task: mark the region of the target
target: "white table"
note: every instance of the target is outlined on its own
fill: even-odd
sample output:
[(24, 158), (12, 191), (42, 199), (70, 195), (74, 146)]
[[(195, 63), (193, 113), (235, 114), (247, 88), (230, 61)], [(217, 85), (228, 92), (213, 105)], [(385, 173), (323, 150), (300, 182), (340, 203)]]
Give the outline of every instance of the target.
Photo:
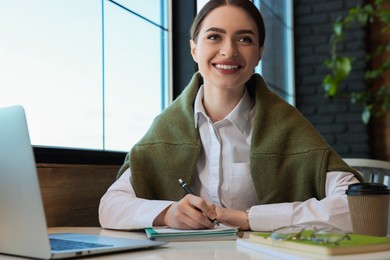
[[(131, 251), (107, 255), (87, 257), (83, 259), (136, 259), (155, 260), (165, 259), (202, 260), (215, 259), (232, 260), (277, 259), (366, 259), (390, 259), (390, 251), (356, 255), (352, 255), (332, 257), (324, 257), (316, 255), (301, 253), (293, 253), (286, 251), (278, 251), (276, 255), (272, 255), (237, 246), (235, 240), (229, 241), (208, 241), (186, 242), (171, 242), (167, 245), (158, 248), (138, 251)], [(49, 233), (64, 233), (68, 232), (92, 234), (96, 234), (126, 238), (146, 239), (145, 233), (141, 231), (122, 232), (118, 231), (106, 230), (96, 227), (87, 228), (81, 227), (65, 227), (61, 228), (50, 228)], [(4, 255), (0, 255), (0, 260), (7, 259), (26, 259), (24, 258), (13, 257)]]

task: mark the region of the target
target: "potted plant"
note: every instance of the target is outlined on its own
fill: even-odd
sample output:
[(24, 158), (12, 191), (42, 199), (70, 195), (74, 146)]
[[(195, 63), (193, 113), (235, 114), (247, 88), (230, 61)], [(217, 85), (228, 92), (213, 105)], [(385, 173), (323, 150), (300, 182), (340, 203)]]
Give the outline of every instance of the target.
[(366, 61), (370, 62), (374, 59), (380, 56), (386, 59), (375, 67), (371, 66), (365, 73), (365, 78), (368, 88), (362, 91), (352, 91), (348, 92), (343, 89), (341, 85), (345, 82), (353, 67), (353, 63), (354, 57), (349, 57), (339, 53), (338, 46), (344, 39), (346, 30), (357, 23), (361, 26), (367, 27), (371, 23), (375, 21), (382, 23), (381, 33), (390, 34), (390, 10), (386, 10), (383, 5), (390, 2), (390, 0), (374, 0), (367, 4), (349, 9), (347, 15), (337, 20), (333, 25), (333, 33), (330, 40), (331, 46), (330, 56), (325, 61), (325, 65), (330, 69), (330, 73), (325, 76), (323, 80), (323, 86), (325, 93), (328, 97), (332, 97), (340, 95), (345, 96), (353, 103), (361, 104), (363, 108), (362, 117), (363, 122), (367, 124), (370, 120), (372, 116), (379, 116), (390, 109), (390, 86), (384, 82), (383, 78), (390, 68), (390, 43), (381, 44), (366, 54)]

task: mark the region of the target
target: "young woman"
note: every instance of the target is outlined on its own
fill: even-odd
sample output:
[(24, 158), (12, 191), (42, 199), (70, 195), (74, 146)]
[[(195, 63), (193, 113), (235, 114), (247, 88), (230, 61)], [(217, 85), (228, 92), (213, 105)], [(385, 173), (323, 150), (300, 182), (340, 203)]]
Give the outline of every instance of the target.
[[(203, 8), (195, 19), (191, 31), (191, 55), (200, 68), (181, 95), (155, 119), (147, 134), (133, 147), (120, 171), (119, 178), (101, 199), (99, 215), (102, 228), (129, 229), (160, 225), (183, 229), (193, 229), (210, 228), (214, 226), (213, 218), (226, 225), (238, 226), (243, 230), (269, 230), (294, 224), (306, 224), (327, 223), (345, 230), (352, 230), (345, 192), (348, 185), (359, 181), (359, 174), (345, 164), (311, 125), (298, 111), (269, 90), (261, 76), (252, 72), (262, 57), (265, 32), (262, 17), (256, 7), (248, 0), (211, 0)], [(194, 195), (185, 193), (178, 183), (180, 177), (191, 187)]]

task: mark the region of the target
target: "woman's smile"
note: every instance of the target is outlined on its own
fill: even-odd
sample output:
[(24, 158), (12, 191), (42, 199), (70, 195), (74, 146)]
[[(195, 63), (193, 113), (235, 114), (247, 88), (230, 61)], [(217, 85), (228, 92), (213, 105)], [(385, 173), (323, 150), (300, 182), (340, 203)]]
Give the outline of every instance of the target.
[(241, 66), (238, 64), (230, 62), (217, 62), (219, 63), (214, 63), (212, 64), (218, 72), (222, 73), (223, 74), (231, 74), (236, 73), (240, 68), (241, 70)]

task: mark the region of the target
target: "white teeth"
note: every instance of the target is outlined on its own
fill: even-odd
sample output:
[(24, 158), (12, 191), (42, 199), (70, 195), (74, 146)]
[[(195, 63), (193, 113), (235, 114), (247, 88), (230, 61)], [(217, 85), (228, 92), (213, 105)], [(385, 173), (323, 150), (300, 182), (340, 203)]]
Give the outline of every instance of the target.
[(238, 69), (238, 66), (236, 65), (228, 65), (216, 64), (216, 67), (220, 69), (230, 70), (234, 69)]

